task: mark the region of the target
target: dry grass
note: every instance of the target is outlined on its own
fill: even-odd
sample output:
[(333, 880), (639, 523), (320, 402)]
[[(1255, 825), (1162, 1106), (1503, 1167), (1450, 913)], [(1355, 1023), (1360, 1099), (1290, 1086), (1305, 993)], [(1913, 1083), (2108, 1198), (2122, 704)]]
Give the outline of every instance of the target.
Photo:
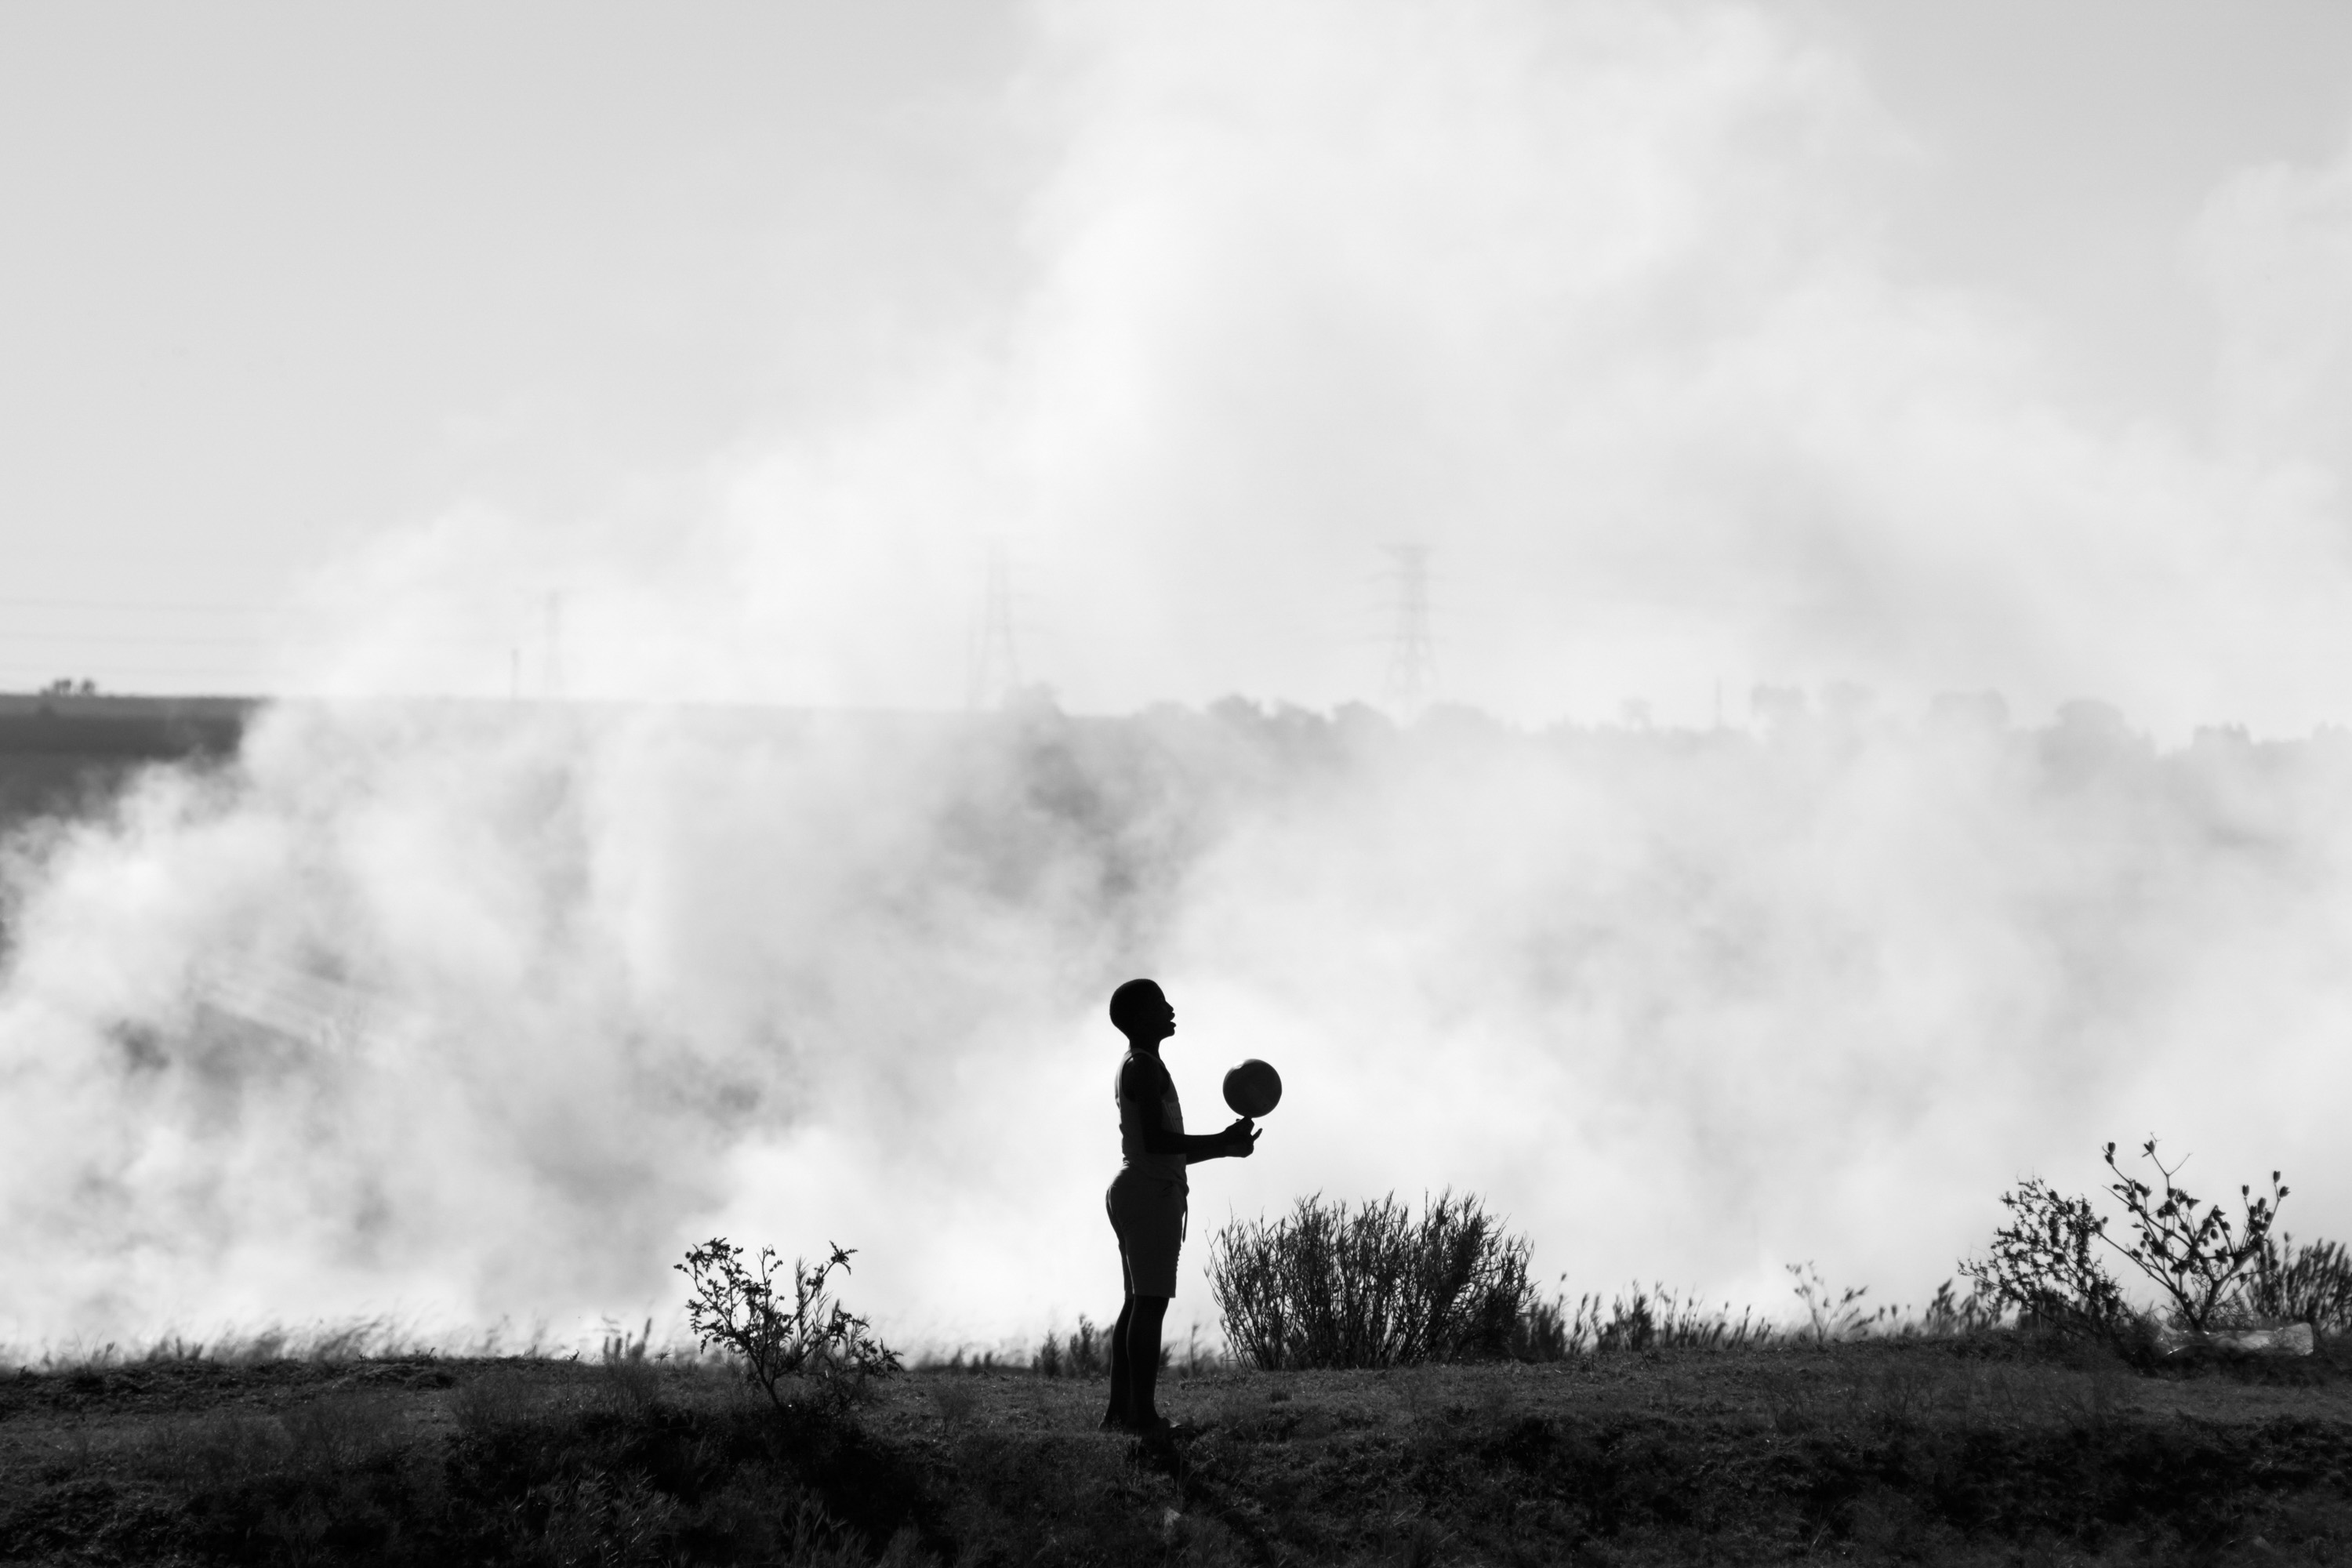
[[(446, 1358), (468, 1361), (509, 1358), (546, 1358), (566, 1353), (567, 1347), (551, 1338), (547, 1324), (517, 1325), (509, 1321), (462, 1337), (433, 1332), (411, 1321), (389, 1316), (226, 1331), (208, 1336), (170, 1331), (144, 1343), (126, 1344), (117, 1341), (60, 1342), (32, 1347), (0, 1345), (0, 1374), (26, 1371), (50, 1373), (181, 1363), (203, 1363), (236, 1366), (299, 1362), (328, 1363)], [(616, 1334), (606, 1342), (642, 1356), (650, 1352), (648, 1341)]]
[(655, 1359), (130, 1363), (0, 1381), (0, 1559), (27, 1562), (674, 1563), (1117, 1563), (1737, 1562), (1814, 1556), (1860, 1562), (2345, 1561), (2352, 1550), (2352, 1378), (2333, 1350), (2308, 1362), (2153, 1378), (2084, 1353), (2048, 1354), (1999, 1334), (1958, 1340), (1587, 1354), (1553, 1363), (1403, 1367), (1381, 1371), (1171, 1373), (1163, 1404), (1204, 1429), (1173, 1451), (1098, 1433), (1102, 1381), (948, 1369), (907, 1374), (846, 1420), (782, 1417), (719, 1368)]

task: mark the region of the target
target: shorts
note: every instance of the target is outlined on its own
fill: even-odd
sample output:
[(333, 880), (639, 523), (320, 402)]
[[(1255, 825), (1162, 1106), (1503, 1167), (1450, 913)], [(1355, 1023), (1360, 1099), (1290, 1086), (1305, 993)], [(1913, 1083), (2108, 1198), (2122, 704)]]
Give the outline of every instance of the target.
[(1188, 1220), (1188, 1185), (1182, 1181), (1142, 1176), (1131, 1170), (1122, 1170), (1106, 1191), (1106, 1208), (1118, 1242), (1127, 1292), (1131, 1295), (1172, 1298), (1175, 1292), (1178, 1259)]

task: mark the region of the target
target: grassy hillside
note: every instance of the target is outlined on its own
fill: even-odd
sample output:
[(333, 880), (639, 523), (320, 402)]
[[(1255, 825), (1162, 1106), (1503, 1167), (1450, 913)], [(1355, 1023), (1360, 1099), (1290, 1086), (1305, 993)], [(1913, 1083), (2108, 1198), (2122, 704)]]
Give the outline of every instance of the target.
[(1292, 1374), (1220, 1371), (1174, 1382), (1163, 1404), (1204, 1429), (1169, 1450), (1096, 1431), (1103, 1385), (1014, 1373), (915, 1372), (844, 1422), (781, 1418), (713, 1367), (558, 1361), (165, 1362), (22, 1375), (0, 1386), (0, 1552), (8, 1562), (1099, 1563), (1879, 1562), (2339, 1562), (2352, 1552), (2352, 1357), (2145, 1376), (2106, 1360), (2052, 1358), (1996, 1335), (1970, 1341), (1603, 1355), (1564, 1363)]

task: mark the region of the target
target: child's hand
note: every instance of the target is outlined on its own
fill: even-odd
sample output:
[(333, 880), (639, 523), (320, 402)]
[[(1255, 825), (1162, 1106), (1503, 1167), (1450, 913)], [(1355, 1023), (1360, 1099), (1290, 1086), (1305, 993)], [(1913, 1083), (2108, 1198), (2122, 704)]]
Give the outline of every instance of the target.
[(1229, 1145), (1231, 1156), (1246, 1158), (1253, 1153), (1255, 1140), (1263, 1134), (1254, 1130), (1254, 1124), (1250, 1118), (1238, 1118), (1225, 1129), (1223, 1136)]

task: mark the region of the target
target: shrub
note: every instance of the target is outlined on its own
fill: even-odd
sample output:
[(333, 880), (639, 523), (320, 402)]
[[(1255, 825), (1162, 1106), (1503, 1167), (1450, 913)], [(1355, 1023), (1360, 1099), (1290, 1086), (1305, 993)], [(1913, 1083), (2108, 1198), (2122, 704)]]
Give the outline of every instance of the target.
[(1997, 1232), (1990, 1257), (1960, 1265), (1996, 1313), (2014, 1306), (2026, 1325), (2116, 1338), (2139, 1321), (2093, 1253), (2094, 1239), (2120, 1252), (2163, 1290), (2179, 1326), (2203, 1332), (2227, 1321), (2259, 1316), (2275, 1319), (2352, 1312), (2352, 1268), (2341, 1250), (2325, 1242), (2297, 1257), (2284, 1256), (2269, 1238), (2280, 1205), (2289, 1194), (2274, 1170), (2268, 1196), (2255, 1199), (2249, 1185), (2241, 1185), (2241, 1217), (2234, 1223), (2220, 1204), (2200, 1201), (2176, 1182), (2180, 1166), (2163, 1163), (2153, 1137), (2140, 1150), (2159, 1176), (2154, 1186), (2122, 1171), (2112, 1142), (2103, 1148), (2104, 1160), (2116, 1179), (2106, 1189), (2123, 1205), (2134, 1239), (2116, 1242), (2087, 1198), (2064, 1196), (2034, 1177), (2000, 1198), (2012, 1222)]
[(2062, 1196), (2039, 1178), (2030, 1178), (1999, 1200), (2011, 1215), (2010, 1223), (1997, 1231), (1988, 1258), (1961, 1260), (1960, 1270), (1975, 1284), (1974, 1295), (1989, 1302), (1996, 1314), (2014, 1307), (2025, 1325), (2072, 1335), (2103, 1337), (2114, 1333), (2129, 1315), (2120, 1289), (2093, 1252), (2093, 1240), (2105, 1240), (2105, 1220), (2095, 1213), (2087, 1198)]
[(1475, 1196), (1454, 1197), (1449, 1191), (1425, 1205), (1418, 1222), (1390, 1195), (1352, 1210), (1313, 1195), (1300, 1199), (1290, 1215), (1274, 1223), (1233, 1221), (1211, 1239), (1210, 1273), (1227, 1339), (1237, 1355), (1262, 1369), (1369, 1367), (1508, 1355), (1530, 1304), (1526, 1240), (1507, 1235)]
[(2274, 1241), (2266, 1237), (2244, 1292), (2244, 1303), (2252, 1315), (2276, 1322), (2307, 1322), (2325, 1331), (2342, 1332), (2352, 1329), (2352, 1257), (2338, 1244), (2324, 1240), (2297, 1248), (2289, 1234)]
[(831, 1258), (814, 1269), (796, 1259), (792, 1274), (793, 1301), (788, 1308), (778, 1298), (777, 1254), (762, 1247), (752, 1268), (745, 1267), (742, 1250), (717, 1237), (690, 1250), (677, 1270), (687, 1275), (692, 1288), (687, 1308), (688, 1323), (701, 1345), (730, 1356), (780, 1410), (788, 1405), (779, 1386), (786, 1378), (801, 1377), (812, 1384), (820, 1407), (836, 1413), (863, 1392), (867, 1378), (900, 1371), (900, 1357), (873, 1335), (867, 1320), (853, 1315), (826, 1291), (829, 1276), (836, 1267), (847, 1272), (852, 1251), (829, 1243)]
[(2242, 1279), (2262, 1258), (2277, 1209), (2289, 1194), (2273, 1170), (2269, 1197), (2252, 1199), (2250, 1185), (2242, 1185), (2242, 1221), (2234, 1227), (2220, 1204), (2202, 1204), (2173, 1180), (2181, 1167), (2163, 1165), (2153, 1137), (2143, 1145), (2142, 1153), (2158, 1173), (2162, 1193), (2120, 1171), (2112, 1142), (2105, 1146), (2104, 1158), (2117, 1180), (2107, 1188), (2124, 1204), (2137, 1237), (2131, 1244), (2111, 1243), (2168, 1294), (2182, 1326), (2202, 1332), (2239, 1300)]

